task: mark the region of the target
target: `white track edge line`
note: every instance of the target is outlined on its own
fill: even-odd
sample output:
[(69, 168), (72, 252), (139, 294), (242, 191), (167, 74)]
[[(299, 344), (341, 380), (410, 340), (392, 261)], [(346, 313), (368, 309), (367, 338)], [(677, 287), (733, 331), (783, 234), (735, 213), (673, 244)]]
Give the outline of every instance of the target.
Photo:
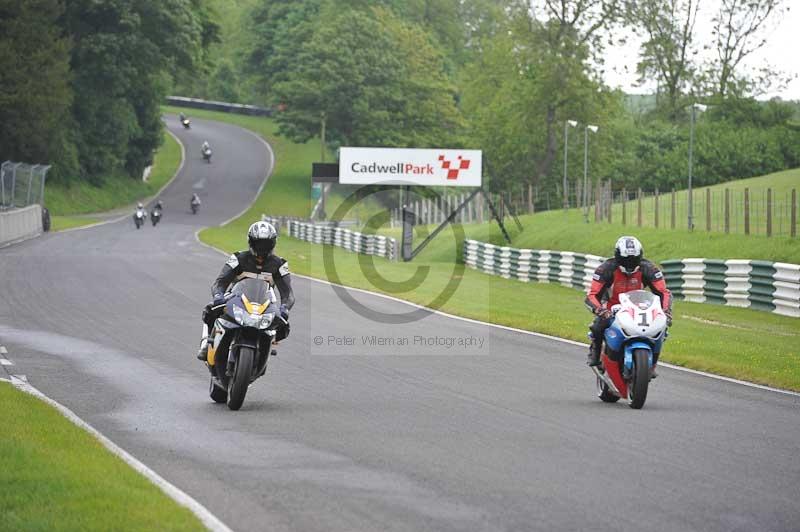
[[(153, 195), (142, 200), (143, 203), (150, 203), (154, 199), (161, 195), (164, 190), (171, 184), (182, 170), (186, 161), (185, 152), (185, 146), (175, 134), (165, 126), (165, 130), (179, 144), (181, 151), (181, 160), (178, 167), (170, 179)], [(83, 230), (121, 221), (130, 215), (125, 214), (118, 217), (111, 219), (83, 226), (56, 231), (53, 233), (61, 234), (70, 232)], [(91, 216), (91, 212), (90, 214), (86, 216)]]
[(12, 377), (11, 382), (18, 389), (34, 396), (51, 405), (75, 425), (89, 433), (102, 443), (110, 452), (120, 458), (136, 471), (145, 477), (159, 488), (174, 501), (190, 510), (208, 529), (217, 532), (231, 532), (233, 531), (200, 503), (168, 481), (113, 442), (65, 406), (47, 396), (34, 387), (24, 379)]
[(274, 152), (270, 144), (262, 137), (254, 132), (236, 124), (230, 124), (253, 136), (261, 142), (266, 148), (270, 155), (270, 165), (252, 202), (248, 205), (239, 213), (221, 223), (220, 227), (228, 224), (245, 214), (255, 203), (266, 185), (274, 170), (276, 162)]
[[(307, 276), (293, 272), (292, 275), (300, 278), (349, 290), (363, 293), (401, 303), (449, 318), (475, 324), (487, 326), (555, 341), (581, 347), (588, 347), (589, 344), (546, 334), (478, 320), (448, 313), (395, 297), (359, 288), (346, 286), (325, 280)], [(700, 376), (781, 394), (800, 397), (800, 392), (782, 389), (697, 370), (664, 362), (660, 362), (659, 366)], [(197, 232), (194, 236), (200, 244), (228, 257), (227, 253), (211, 245), (201, 241)]]
[[(363, 289), (341, 285), (325, 280), (299, 274), (293, 272), (292, 275), (308, 280), (359, 292), (401, 303), (431, 312), (446, 317), (475, 324), (488, 326), (522, 334), (529, 335), (581, 347), (588, 347), (588, 344), (546, 334), (478, 320), (451, 314), (402, 299)], [(800, 392), (777, 388), (746, 381), (662, 362), (660, 365), (667, 368), (709, 378), (781, 394), (800, 397)], [(274, 169), (275, 163), (274, 153), (270, 145), (259, 135), (241, 126), (237, 126), (260, 140), (267, 148), (270, 153), (272, 165), (268, 172), (253, 201), (237, 215), (223, 222), (220, 226), (226, 225), (247, 212), (256, 202)], [(226, 252), (216, 247), (201, 241), (199, 233), (206, 228), (195, 231), (195, 238), (198, 243), (225, 256), (229, 256)]]

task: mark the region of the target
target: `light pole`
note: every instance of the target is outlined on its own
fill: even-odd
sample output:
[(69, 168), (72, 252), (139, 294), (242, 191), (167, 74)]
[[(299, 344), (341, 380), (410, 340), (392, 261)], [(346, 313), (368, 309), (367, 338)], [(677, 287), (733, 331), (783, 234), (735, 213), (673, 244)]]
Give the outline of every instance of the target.
[(688, 184), (688, 230), (693, 231), (693, 211), (692, 190), (693, 168), (693, 153), (694, 131), (697, 111), (703, 112), (707, 109), (706, 105), (696, 103), (692, 105), (691, 113), (690, 128), (689, 157), (688, 168), (689, 169)]
[(589, 194), (588, 183), (589, 185), (588, 176), (588, 132), (596, 133), (599, 129), (598, 126), (592, 125), (586, 125), (584, 139), (584, 180), (583, 193), (584, 213), (585, 223), (589, 222), (588, 216), (589, 210), (588, 204)]
[(567, 171), (568, 153), (568, 127), (577, 127), (577, 121), (573, 120), (568, 120), (565, 122), (564, 133), (564, 164), (563, 187), (563, 193), (564, 197), (563, 206), (564, 210), (568, 209), (569, 204), (568, 197)]

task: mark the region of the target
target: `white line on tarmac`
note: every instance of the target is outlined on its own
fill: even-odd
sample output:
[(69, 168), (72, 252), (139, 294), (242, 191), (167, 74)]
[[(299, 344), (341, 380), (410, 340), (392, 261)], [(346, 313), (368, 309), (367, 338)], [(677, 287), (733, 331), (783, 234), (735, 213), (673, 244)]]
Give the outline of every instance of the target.
[(0, 358), (0, 365), (8, 366), (12, 366), (14, 365), (11, 361), (4, 358)]
[(0, 354), (7, 354), (8, 352), (6, 347), (1, 345), (0, 346)]
[(187, 508), (210, 530), (216, 532), (233, 532), (227, 526), (200, 503), (166, 480), (144, 464), (111, 441), (65, 406), (48, 397), (27, 382), (27, 378), (23, 375), (11, 375), (11, 382), (18, 389), (37, 397), (55, 408), (75, 425), (88, 432), (101, 442), (107, 449), (157, 486), (167, 495), (180, 505)]
[[(340, 287), (349, 290), (363, 293), (401, 303), (449, 318), (476, 324), (547, 339), (580, 347), (588, 347), (588, 344), (550, 335), (482, 321), (451, 314), (391, 296), (363, 289), (345, 286), (328, 281), (295, 273), (291, 273), (293, 276), (328, 285)], [(741, 380), (692, 369), (663, 362), (659, 362), (659, 366), (718, 380), (781, 394), (800, 397), (799, 392), (777, 388)], [(199, 243), (224, 255), (229, 256), (225, 252), (215, 247), (200, 241), (198, 232), (194, 235)]]

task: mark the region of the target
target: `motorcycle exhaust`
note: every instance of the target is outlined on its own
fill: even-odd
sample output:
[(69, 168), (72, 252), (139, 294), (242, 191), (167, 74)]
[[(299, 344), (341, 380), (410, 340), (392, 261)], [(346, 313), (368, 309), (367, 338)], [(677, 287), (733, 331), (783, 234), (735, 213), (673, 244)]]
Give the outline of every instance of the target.
[(607, 385), (611, 392), (621, 398), (625, 399), (627, 398), (623, 397), (611, 379), (607, 375), (606, 373), (600, 371), (597, 366), (592, 366), (592, 369), (598, 378), (599, 378)]

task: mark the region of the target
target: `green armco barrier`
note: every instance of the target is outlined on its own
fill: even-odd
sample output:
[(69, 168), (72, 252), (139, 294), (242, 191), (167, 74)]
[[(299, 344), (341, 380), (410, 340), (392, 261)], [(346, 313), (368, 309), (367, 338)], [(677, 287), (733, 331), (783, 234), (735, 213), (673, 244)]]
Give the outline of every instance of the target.
[[(664, 260), (661, 265), (668, 287), (676, 298), (697, 302), (750, 308), (800, 318), (800, 265), (757, 260), (688, 258), (677, 260)], [(571, 252), (509, 248), (467, 239), (463, 246), (464, 261), (468, 266), (491, 274), (526, 281), (551, 282), (587, 290), (594, 270), (605, 258)]]

